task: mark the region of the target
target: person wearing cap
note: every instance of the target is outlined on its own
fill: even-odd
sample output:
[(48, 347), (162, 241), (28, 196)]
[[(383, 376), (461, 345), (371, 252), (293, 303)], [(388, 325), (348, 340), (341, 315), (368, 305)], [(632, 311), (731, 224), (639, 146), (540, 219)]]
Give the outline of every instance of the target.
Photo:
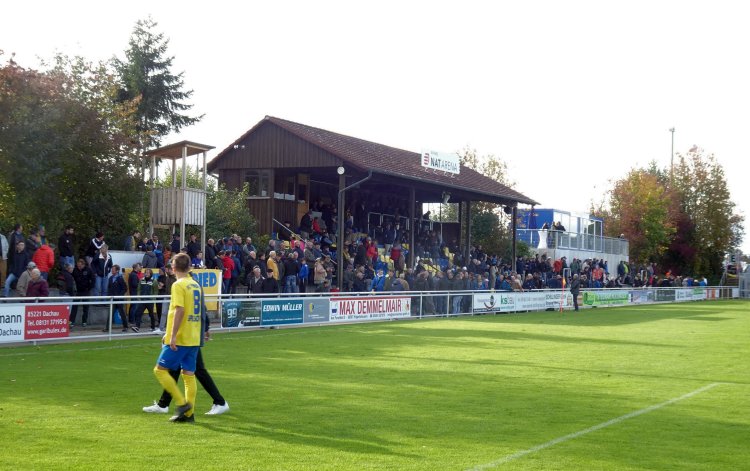
[(33, 270), (37, 269), (36, 263), (32, 262), (28, 262), (25, 270), (21, 274), (18, 279), (18, 282), (16, 287), (17, 297), (25, 297), (27, 292), (28, 286), (31, 280), (31, 275)]
[[(20, 280), (20, 278), (27, 268), (30, 262), (33, 263), (25, 249), (25, 242), (19, 240), (16, 244), (12, 259), (10, 264), (8, 277), (5, 282), (4, 293), (5, 298), (10, 296), (10, 290), (14, 282)], [(36, 266), (34, 263), (34, 269)]]

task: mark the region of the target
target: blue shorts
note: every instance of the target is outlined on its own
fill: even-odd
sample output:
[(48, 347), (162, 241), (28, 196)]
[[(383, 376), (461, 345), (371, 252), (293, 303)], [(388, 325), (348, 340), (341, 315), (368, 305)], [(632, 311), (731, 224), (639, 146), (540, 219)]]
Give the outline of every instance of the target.
[(196, 361), (200, 346), (178, 346), (176, 351), (171, 350), (169, 345), (164, 345), (157, 361), (158, 366), (171, 370), (177, 370), (181, 369), (187, 371), (194, 372), (196, 369)]

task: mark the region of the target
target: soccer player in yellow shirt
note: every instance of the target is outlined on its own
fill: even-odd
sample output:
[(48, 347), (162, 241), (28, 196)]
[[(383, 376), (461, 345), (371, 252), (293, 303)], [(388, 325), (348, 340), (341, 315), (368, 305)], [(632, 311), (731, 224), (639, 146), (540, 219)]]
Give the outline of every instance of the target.
[[(191, 260), (187, 254), (181, 253), (174, 256), (171, 263), (176, 279), (172, 285), (166, 332), (163, 338), (163, 347), (154, 370), (155, 376), (164, 389), (172, 395), (177, 405), (174, 416), (169, 419), (173, 422), (194, 422), (194, 409), (197, 390), (195, 374), (197, 357), (200, 346), (203, 329), (202, 322), (202, 309), (203, 301), (200, 287), (189, 274)], [(180, 391), (175, 380), (169, 374), (169, 369), (181, 369), (185, 390), (184, 396)]]

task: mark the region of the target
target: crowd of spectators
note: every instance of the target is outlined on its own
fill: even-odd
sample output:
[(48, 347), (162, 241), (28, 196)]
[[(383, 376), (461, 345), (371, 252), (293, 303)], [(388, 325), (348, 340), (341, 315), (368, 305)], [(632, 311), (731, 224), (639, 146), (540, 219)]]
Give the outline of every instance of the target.
[[(344, 217), (344, 240), (337, 241), (338, 218), (335, 206), (314, 203), (295, 226), (287, 220), (266, 245), (257, 248), (251, 238), (234, 234), (218, 239), (209, 238), (203, 246), (193, 233), (184, 245), (176, 233), (168, 243), (161, 242), (156, 234), (143, 235), (137, 230), (124, 239), (125, 250), (143, 253), (141, 261), (132, 266), (126, 280), (124, 268), (114, 264), (103, 233), (98, 232), (86, 243), (82, 258), (74, 258), (75, 232), (72, 226), (66, 227), (55, 245), (47, 241), (43, 225), (25, 237), (20, 224), (7, 237), (0, 235), (4, 263), (0, 267), (0, 281), (4, 281), (4, 295), (31, 296), (45, 291), (36, 279), (48, 283), (49, 273), (57, 263), (61, 272), (56, 281), (62, 294), (79, 297), (87, 296), (126, 295), (139, 299), (154, 294), (169, 294), (169, 260), (174, 253), (185, 252), (190, 256), (194, 268), (220, 269), (223, 293), (284, 293), (340, 291), (351, 292), (498, 290), (505, 291), (523, 291), (564, 288), (578, 274), (583, 289), (655, 286), (694, 286), (707, 284), (705, 278), (677, 277), (668, 272), (660, 274), (655, 264), (639, 265), (622, 261), (613, 269), (607, 261), (598, 259), (553, 259), (544, 253), (511, 261), (486, 253), (479, 244), (463, 254), (455, 239), (444, 241), (439, 231), (431, 229), (429, 212), (419, 217), (411, 226), (415, 231), (414, 263), (408, 267), (410, 232), (404, 226), (404, 212), (395, 199), (386, 199), (376, 208), (361, 200), (354, 202)], [(158, 331), (163, 306), (141, 303), (132, 305), (127, 313), (117, 306), (134, 331), (140, 329), (142, 316), (148, 311), (151, 328)], [(380, 223), (369, 225), (368, 212), (379, 210), (390, 213)], [(336, 249), (343, 250), (343, 280), (336, 280)], [(83, 306), (83, 326), (88, 321), (88, 306)], [(71, 311), (71, 325), (75, 324), (78, 308)]]

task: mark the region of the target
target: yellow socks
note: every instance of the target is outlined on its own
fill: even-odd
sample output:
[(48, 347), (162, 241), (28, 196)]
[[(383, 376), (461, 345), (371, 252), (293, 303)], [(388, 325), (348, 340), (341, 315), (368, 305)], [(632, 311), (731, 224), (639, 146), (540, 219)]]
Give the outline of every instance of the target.
[(196, 379), (194, 375), (187, 375), (183, 373), (182, 376), (184, 382), (185, 388), (185, 394), (187, 401), (194, 407), (184, 414), (189, 417), (193, 415), (197, 393), (197, 388)]
[[(172, 397), (176, 402), (177, 405), (184, 405), (186, 401), (185, 398), (179, 389), (175, 380), (170, 375), (168, 370), (159, 369), (158, 367), (154, 367), (154, 373), (157, 379), (162, 386)], [(193, 377), (193, 399), (195, 396), (195, 380)], [(186, 386), (186, 392), (187, 390), (187, 384)]]

